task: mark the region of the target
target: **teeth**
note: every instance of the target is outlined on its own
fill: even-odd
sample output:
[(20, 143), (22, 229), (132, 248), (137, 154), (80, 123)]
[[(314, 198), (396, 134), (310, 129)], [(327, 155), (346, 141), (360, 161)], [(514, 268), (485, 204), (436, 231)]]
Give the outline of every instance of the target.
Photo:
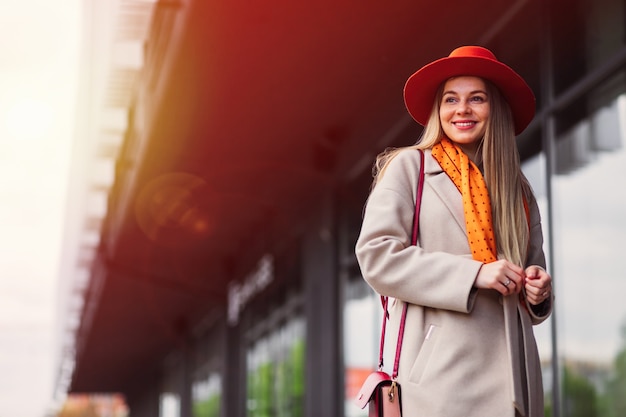
[(457, 122), (455, 123), (457, 126), (464, 127), (469, 127), (473, 125), (475, 123), (473, 122)]

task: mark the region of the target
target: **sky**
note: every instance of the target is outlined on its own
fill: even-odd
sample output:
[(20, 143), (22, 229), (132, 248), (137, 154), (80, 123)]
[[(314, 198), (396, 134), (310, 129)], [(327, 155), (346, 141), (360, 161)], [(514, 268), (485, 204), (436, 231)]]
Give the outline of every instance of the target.
[(43, 417), (54, 405), (52, 401), (56, 362), (55, 351), (58, 345), (54, 331), (57, 307), (57, 286), (70, 158), (70, 152), (74, 129), (75, 101), (77, 95), (81, 5), (80, 0), (0, 0), (0, 148), (0, 417)]

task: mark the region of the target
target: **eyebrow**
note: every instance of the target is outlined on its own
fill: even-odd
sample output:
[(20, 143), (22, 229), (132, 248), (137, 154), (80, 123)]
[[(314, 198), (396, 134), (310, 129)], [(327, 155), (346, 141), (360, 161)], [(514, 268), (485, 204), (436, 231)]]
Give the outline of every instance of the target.
[[(487, 95), (487, 92), (484, 90), (474, 90), (469, 93), (470, 95), (473, 94), (481, 93)], [(453, 90), (447, 90), (449, 91), (444, 91), (443, 93), (444, 97), (446, 94), (460, 94)]]

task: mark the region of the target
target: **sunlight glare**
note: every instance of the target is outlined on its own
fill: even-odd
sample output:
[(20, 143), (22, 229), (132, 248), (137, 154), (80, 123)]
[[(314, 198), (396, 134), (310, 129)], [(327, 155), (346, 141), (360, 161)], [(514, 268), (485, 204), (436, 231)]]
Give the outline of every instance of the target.
[(5, 116), (5, 126), (11, 138), (18, 140), (22, 139), (31, 140), (37, 140), (45, 138), (51, 128), (52, 122), (52, 110), (50, 105), (40, 100), (29, 98), (24, 98), (15, 102), (10, 108)]

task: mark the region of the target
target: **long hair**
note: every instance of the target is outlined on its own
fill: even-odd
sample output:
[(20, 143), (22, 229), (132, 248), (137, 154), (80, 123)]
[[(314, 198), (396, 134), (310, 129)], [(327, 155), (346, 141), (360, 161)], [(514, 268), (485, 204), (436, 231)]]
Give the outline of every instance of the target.
[[(504, 258), (523, 267), (526, 258), (529, 239), (529, 228), (525, 205), (532, 192), (530, 185), (521, 170), (520, 160), (516, 142), (513, 118), (510, 107), (498, 89), (489, 80), (482, 80), (485, 82), (490, 103), (490, 116), (476, 156), (484, 168), (484, 178), (489, 191), (492, 208), (492, 216), (498, 251)], [(373, 170), (372, 189), (383, 176), (390, 161), (400, 152), (405, 149), (430, 149), (445, 136), (439, 117), (439, 108), (443, 95), (444, 81), (437, 91), (430, 116), (417, 142), (413, 145), (405, 147), (388, 149), (377, 156)]]
[(525, 263), (529, 239), (529, 225), (525, 207), (527, 203), (526, 199), (531, 195), (530, 185), (521, 170), (521, 165), (514, 130), (513, 116), (510, 107), (498, 89), (491, 82), (486, 82), (487, 90), (491, 104), (489, 121), (482, 143), (482, 157), (484, 169), (484, 177), (489, 191), (492, 208), (493, 225), (495, 231), (498, 250), (505, 258), (514, 263), (521, 266)]
[(375, 161), (372, 173), (373, 177), (372, 190), (385, 173), (388, 163), (400, 152), (405, 149), (426, 149), (430, 148), (440, 141), (445, 135), (439, 119), (439, 105), (443, 96), (443, 90), (444, 82), (438, 88), (429, 118), (420, 136), (414, 145), (397, 148), (389, 148), (378, 155)]

